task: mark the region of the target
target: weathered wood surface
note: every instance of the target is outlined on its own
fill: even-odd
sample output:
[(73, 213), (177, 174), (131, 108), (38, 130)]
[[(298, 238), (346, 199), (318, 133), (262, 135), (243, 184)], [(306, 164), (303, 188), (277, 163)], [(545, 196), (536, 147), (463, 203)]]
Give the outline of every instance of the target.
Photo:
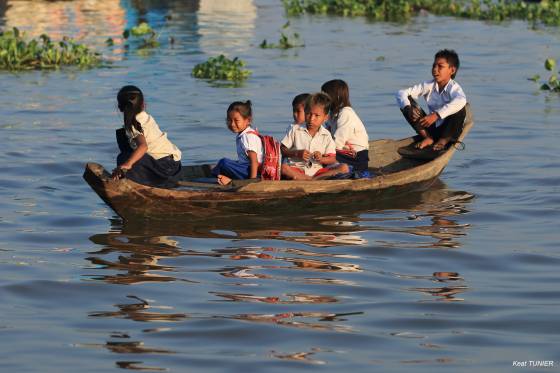
[[(84, 173), (84, 178), (99, 196), (124, 219), (149, 218), (174, 218), (206, 219), (212, 216), (235, 214), (256, 215), (277, 212), (303, 211), (321, 209), (323, 204), (341, 203), (341, 206), (354, 203), (362, 205), (374, 203), (379, 198), (385, 199), (412, 189), (427, 188), (442, 172), (457, 149), (452, 147), (436, 159), (429, 161), (424, 161), (402, 158), (397, 151), (400, 147), (408, 145), (414, 141), (413, 137), (400, 140), (378, 140), (370, 142), (370, 170), (376, 176), (371, 179), (347, 180), (300, 181), (284, 180), (280, 181), (236, 182), (230, 187), (222, 187), (216, 184), (200, 183), (197, 179), (209, 177), (209, 165), (193, 166), (184, 166), (182, 186), (176, 189), (155, 188), (139, 184), (127, 179), (115, 181), (111, 179), (109, 174), (100, 164), (88, 163)], [(473, 124), (469, 110), (465, 127), (459, 140), (463, 141)]]

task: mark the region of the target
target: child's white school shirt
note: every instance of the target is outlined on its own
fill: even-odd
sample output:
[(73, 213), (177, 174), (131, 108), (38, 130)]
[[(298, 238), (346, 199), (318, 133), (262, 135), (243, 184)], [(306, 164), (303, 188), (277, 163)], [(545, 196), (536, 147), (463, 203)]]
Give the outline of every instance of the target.
[(157, 123), (153, 117), (144, 111), (136, 115), (136, 119), (142, 127), (143, 133), (139, 133), (133, 126), (131, 132), (126, 131), (127, 138), (132, 149), (136, 149), (137, 145), (133, 139), (141, 134), (144, 136), (148, 148), (147, 153), (156, 160), (167, 156), (172, 155), (174, 160), (177, 161), (181, 160), (181, 151), (172, 142), (168, 140), (166, 133), (161, 131)]
[(369, 138), (365, 126), (352, 107), (348, 106), (342, 108), (336, 117), (330, 119), (327, 123), (327, 125), (334, 139), (336, 149), (343, 150), (353, 150), (357, 152), (369, 149)]
[(257, 155), (257, 160), (259, 164), (263, 162), (263, 152), (262, 141), (260, 137), (255, 133), (258, 132), (249, 125), (245, 130), (239, 133), (236, 137), (236, 145), (238, 157), (239, 161), (244, 162), (250, 163), (250, 160), (247, 154), (248, 151), (254, 151)]
[[(302, 125), (293, 125), (283, 139), (282, 138), (281, 144), (292, 150), (306, 150), (312, 153), (318, 151), (323, 155), (332, 155), (336, 154), (336, 149), (335, 144), (329, 131), (325, 127), (321, 126), (313, 138), (309, 133), (305, 124)], [(300, 159), (295, 159), (288, 157), (287, 161), (289, 165), (304, 170), (305, 174), (311, 176), (315, 175), (316, 172), (324, 166), (317, 162), (307, 162)]]
[(440, 125), (446, 117), (456, 113), (466, 105), (467, 101), (466, 96), (461, 87), (457, 82), (451, 79), (440, 93), (436, 82), (432, 79), (405, 89), (399, 90), (396, 96), (397, 101), (401, 109), (411, 104), (408, 95), (415, 99), (423, 95), (428, 106), (430, 113), (437, 112), (440, 118), (436, 122), (436, 126)]

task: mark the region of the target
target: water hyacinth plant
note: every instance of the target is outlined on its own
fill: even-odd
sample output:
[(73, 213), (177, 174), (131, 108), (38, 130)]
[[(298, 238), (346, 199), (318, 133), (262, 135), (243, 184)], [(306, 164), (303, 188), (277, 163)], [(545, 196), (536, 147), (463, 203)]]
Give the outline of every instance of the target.
[[(546, 70), (551, 72), (551, 74), (547, 81), (541, 84), (540, 89), (543, 90), (556, 92), (560, 92), (560, 82), (556, 73), (554, 70), (556, 67), (556, 60), (551, 58), (550, 58), (545, 61), (544, 66)], [(538, 82), (540, 79), (540, 75), (536, 75), (533, 77), (529, 79)]]
[(209, 58), (206, 62), (198, 64), (192, 69), (192, 76), (199, 79), (220, 80), (224, 80), (238, 82), (245, 80), (250, 76), (251, 71), (243, 68), (245, 66), (245, 62), (237, 58), (231, 59), (228, 58), (223, 55)]
[[(296, 31), (290, 36), (282, 32), (280, 38), (277, 44), (273, 43), (268, 43), (265, 38), (259, 46), (264, 49), (271, 49), (275, 48), (280, 49), (287, 49), (299, 47), (305, 47), (304, 43), (301, 41), (300, 36)], [(286, 30), (290, 25), (289, 21), (283, 25), (282, 29)]]
[(45, 69), (54, 69), (63, 66), (77, 66), (81, 68), (89, 68), (98, 66), (102, 63), (100, 54), (91, 51), (85, 45), (77, 43), (71, 39), (65, 38), (59, 42), (53, 42), (50, 37), (44, 34), (39, 37), (39, 40), (33, 39), (28, 42), (25, 39), (25, 35), (16, 28), (0, 33), (0, 69), (14, 71), (22, 70)]
[(283, 33), (281, 33), (281, 36), (277, 44), (272, 43), (268, 43), (266, 39), (264, 39), (259, 46), (264, 49), (271, 49), (275, 48), (280, 49), (287, 49), (299, 47), (304, 47), (305, 45), (300, 41), (300, 37), (298, 33), (294, 33), (290, 36)]
[(330, 14), (344, 16), (365, 16), (374, 20), (403, 22), (423, 10), (436, 15), (453, 16), (474, 19), (494, 21), (517, 19), (554, 26), (560, 24), (560, 0), (544, 0), (531, 3), (519, 0), (283, 0), (284, 6), (288, 15), (299, 15), (304, 13), (315, 14)]
[(158, 40), (158, 34), (152, 29), (150, 25), (145, 22), (141, 22), (140, 24), (129, 29), (126, 29), (123, 33), (123, 37), (128, 40), (139, 40), (140, 42), (139, 49), (155, 48), (159, 46), (160, 44)]

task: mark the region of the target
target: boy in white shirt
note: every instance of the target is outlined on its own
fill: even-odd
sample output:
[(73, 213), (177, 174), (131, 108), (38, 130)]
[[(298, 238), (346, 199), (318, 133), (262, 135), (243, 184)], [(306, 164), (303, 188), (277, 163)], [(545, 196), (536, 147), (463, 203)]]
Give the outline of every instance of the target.
[(292, 126), (281, 142), (282, 155), (288, 159), (282, 164), (282, 176), (287, 179), (300, 180), (310, 180), (325, 179), (340, 174), (349, 172), (349, 167), (345, 164), (338, 164), (336, 160), (336, 148), (330, 132), (322, 126), (328, 119), (330, 100), (325, 93), (316, 93), (309, 96), (305, 104), (305, 124)]
[[(399, 91), (396, 96), (398, 104), (408, 122), (422, 138), (415, 146), (420, 149), (432, 146), (432, 150), (439, 151), (446, 149), (449, 142), (457, 139), (462, 131), (466, 113), (465, 107), (467, 102), (466, 97), (461, 87), (454, 79), (460, 64), (459, 57), (455, 51), (445, 49), (439, 51), (435, 54), (432, 72), (433, 79)], [(415, 100), (422, 95), (427, 103), (430, 113), (424, 116), (417, 107)]]

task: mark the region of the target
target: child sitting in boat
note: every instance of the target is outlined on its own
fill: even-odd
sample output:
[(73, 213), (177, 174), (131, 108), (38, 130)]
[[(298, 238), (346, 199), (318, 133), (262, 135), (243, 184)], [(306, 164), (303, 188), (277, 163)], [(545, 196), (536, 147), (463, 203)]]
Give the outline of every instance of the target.
[(245, 102), (234, 101), (228, 108), (226, 122), (228, 127), (233, 133), (237, 134), (236, 141), (238, 160), (233, 160), (226, 158), (220, 159), (218, 163), (212, 170), (212, 175), (216, 177), (219, 184), (226, 185), (230, 183), (232, 179), (253, 179), (257, 178), (259, 166), (263, 160), (263, 150), (262, 141), (256, 130), (251, 127), (252, 117), (252, 108), (251, 101), (248, 100)]
[(292, 101), (293, 123), (289, 125), (286, 131), (286, 135), (292, 127), (298, 125), (305, 124), (305, 112), (304, 108), (305, 106), (305, 102), (310, 95), (311, 94), (305, 93), (296, 95)]
[[(305, 103), (308, 98), (311, 95), (307, 93), (303, 93), (294, 97), (292, 103), (292, 107), (293, 117), (294, 121), (292, 125), (300, 125), (305, 124)], [(288, 130), (289, 132), (289, 127)]]
[(330, 133), (322, 126), (329, 118), (330, 99), (325, 93), (316, 93), (309, 96), (304, 105), (306, 123), (292, 126), (281, 142), (282, 157), (288, 157), (282, 165), (282, 176), (288, 179), (299, 180), (325, 179), (340, 174), (349, 173), (349, 167), (345, 164), (337, 164), (336, 159), (336, 151), (335, 144)]
[(168, 140), (166, 133), (161, 131), (155, 119), (146, 112), (143, 92), (137, 87), (130, 84), (121, 88), (117, 95), (118, 108), (123, 114), (124, 124), (123, 128), (117, 130), (117, 141), (121, 152), (117, 158), (117, 167), (113, 171), (112, 176), (114, 180), (125, 177), (141, 184), (156, 186), (163, 186), (171, 182), (179, 173), (181, 169), (181, 152), (173, 143)]
[[(440, 151), (445, 149), (450, 141), (455, 141), (461, 134), (466, 115), (466, 97), (461, 87), (454, 79), (460, 64), (459, 57), (455, 51), (445, 49), (438, 51), (435, 55), (432, 70), (433, 79), (398, 91), (396, 98), (403, 114), (409, 123), (422, 138), (414, 147), (421, 149), (431, 147), (435, 151)], [(422, 95), (427, 103), (430, 113), (424, 116), (422, 111), (418, 107), (415, 100)]]
[(329, 96), (332, 102), (330, 109), (330, 119), (327, 125), (334, 139), (336, 148), (336, 161), (350, 165), (350, 172), (362, 173), (367, 174), (369, 158), (369, 138), (364, 125), (352, 107), (349, 98), (349, 89), (348, 85), (345, 81), (338, 79), (327, 81), (322, 85), (321, 90)]

